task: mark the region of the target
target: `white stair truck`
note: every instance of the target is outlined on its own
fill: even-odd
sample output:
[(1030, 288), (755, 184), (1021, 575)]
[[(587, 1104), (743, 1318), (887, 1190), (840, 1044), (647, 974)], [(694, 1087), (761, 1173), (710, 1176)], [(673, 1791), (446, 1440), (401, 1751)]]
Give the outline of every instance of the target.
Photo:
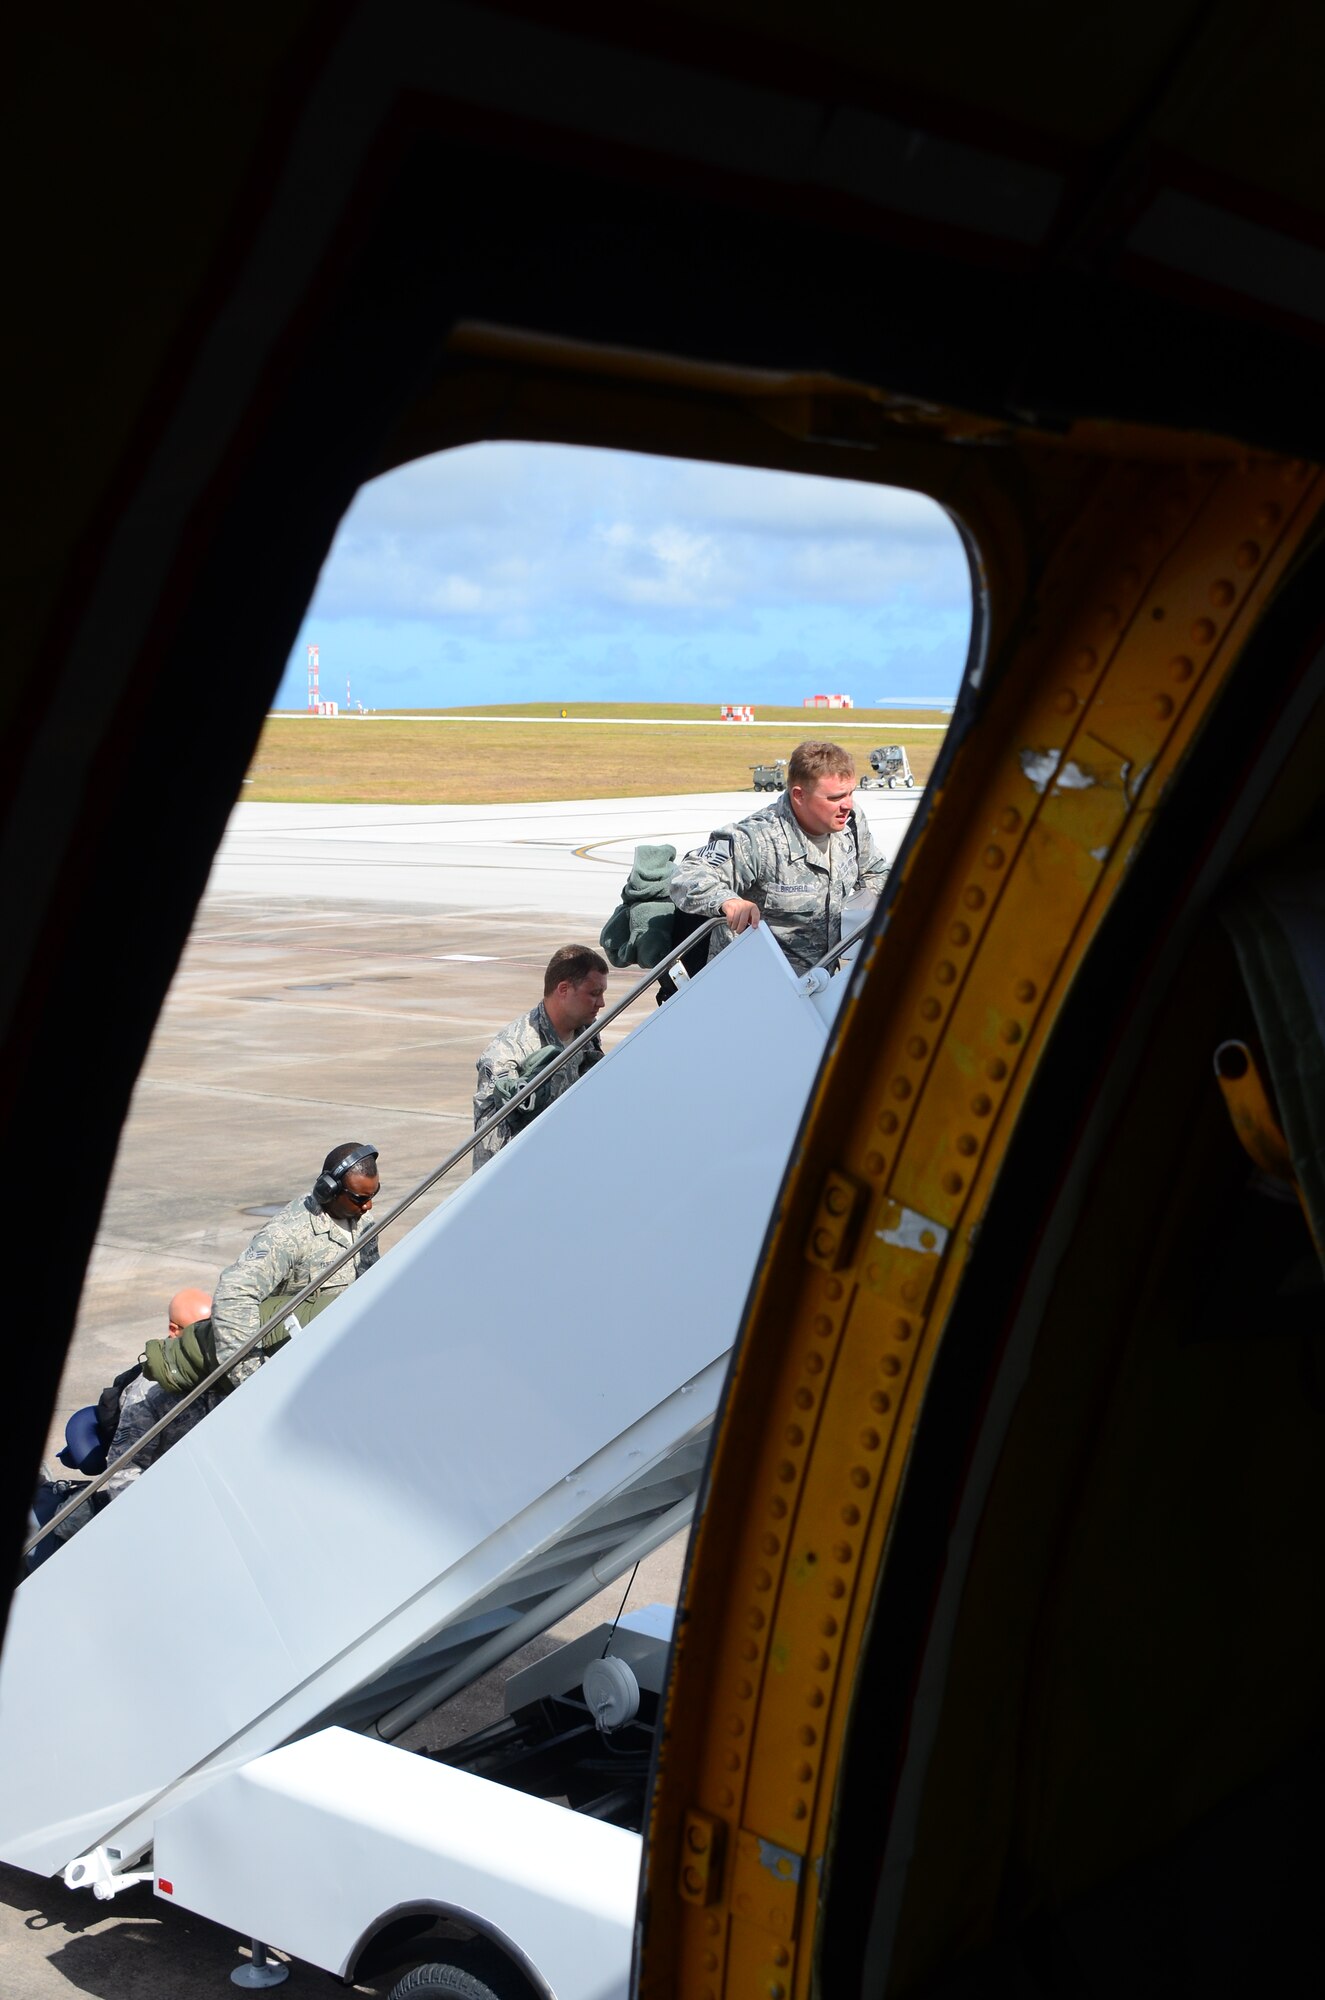
[[(347, 1978), (373, 1940), (441, 1919), (450, 1936), (418, 1948), (429, 1962), (400, 1983), (401, 1995), (555, 1995), (557, 2000), (610, 2000), (627, 1989), (648, 1745), (665, 1663), (667, 1625), (628, 1617), (612, 1635), (574, 1644), (509, 1683), (506, 1722), (434, 1757), (384, 1741), (590, 1596), (689, 1521), (730, 1346), (839, 991), (807, 991), (763, 927), (745, 934), (622, 1043), (18, 1588), (0, 1672), (0, 1859), (105, 1896), (150, 1876), (160, 1896)], [(256, 1950), (244, 1984), (284, 1976)]]

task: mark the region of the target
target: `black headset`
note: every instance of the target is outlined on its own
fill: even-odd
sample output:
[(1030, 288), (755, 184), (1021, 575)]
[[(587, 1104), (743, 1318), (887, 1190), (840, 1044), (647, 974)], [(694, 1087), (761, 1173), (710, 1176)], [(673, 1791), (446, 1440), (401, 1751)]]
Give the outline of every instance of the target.
[(325, 1210), (343, 1192), (343, 1183), (348, 1174), (365, 1160), (376, 1160), (379, 1151), (373, 1146), (364, 1144), (350, 1149), (336, 1164), (333, 1168), (319, 1173), (312, 1187), (312, 1195), (318, 1206)]

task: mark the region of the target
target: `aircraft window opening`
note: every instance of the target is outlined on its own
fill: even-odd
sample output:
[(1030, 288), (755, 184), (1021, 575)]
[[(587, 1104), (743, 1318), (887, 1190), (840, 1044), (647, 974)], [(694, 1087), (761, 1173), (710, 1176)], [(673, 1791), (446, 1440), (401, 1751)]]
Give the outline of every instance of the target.
[[(95, 1258), (85, 1280), (79, 1327), (98, 1327), (98, 1353), (74, 1335), (56, 1411), (95, 1401), (112, 1357), (131, 1358), (153, 1326), (155, 1253), (205, 1289), (285, 1201), (238, 1203), (217, 1223), (214, 1148), (245, 1153), (257, 1130), (262, 1179), (291, 1193), (338, 1132), (371, 1122), (374, 1138), (407, 1158), (406, 1185), (448, 1152), (468, 1121), (475, 1058), (499, 1022), (529, 1005), (558, 930), (594, 944), (635, 845), (653, 832), (631, 795), (704, 799), (668, 811), (655, 833), (686, 852), (723, 819), (745, 817), (778, 797), (780, 759), (805, 735), (839, 739), (867, 785), (854, 804), (894, 854), (941, 743), (971, 645), (971, 565), (959, 528), (926, 496), (861, 480), (572, 446), (498, 443), (447, 449), (367, 481), (347, 512), (324, 567), (146, 1058), (103, 1212), (102, 1232), (113, 1239), (121, 1215), (145, 1258), (136, 1285)], [(597, 879), (559, 918), (529, 859), (532, 848)], [(430, 722), (415, 712), (434, 706), (506, 713), (511, 726)], [(317, 781), (323, 748), (360, 762), (336, 788)], [(595, 788), (575, 838), (550, 808)], [(464, 1183), (456, 1173), (404, 1220), (407, 1226)], [(531, 800), (526, 817), (490, 838), (494, 815)], [(459, 901), (447, 891), (453, 867), (471, 868)], [(754, 708), (754, 723), (722, 720), (723, 705)], [(157, 1164), (163, 1147), (183, 1170), (166, 1180)], [(257, 961), (268, 990), (255, 990), (242, 974)], [(528, 883), (550, 914), (531, 922)], [(311, 691), (339, 714), (309, 716)], [(429, 1076), (431, 1039), (444, 1074)]]
[[(836, 739), (855, 754), (853, 849), (863, 877), (861, 828), (894, 861), (942, 744), (969, 646), (972, 611), (966, 546), (951, 520), (929, 499), (861, 483), (703, 467), (707, 489), (735, 480), (707, 532), (686, 532), (669, 519), (647, 532), (618, 507), (589, 525), (588, 547), (607, 554), (611, 588), (571, 628), (581, 653), (553, 655), (558, 687), (608, 635), (618, 654), (588, 661), (587, 681), (552, 712), (442, 720), (351, 705), (359, 669), (351, 668), (345, 703), (270, 717), (148, 1054), (105, 1210), (108, 1233), (131, 1211), (139, 1239), (200, 1246), (195, 1279), (209, 1287), (262, 1224), (297, 1204), (331, 1138), (368, 1134), (411, 1195), (373, 1223), (387, 1229), (418, 1195), (411, 1225), (462, 1185), (450, 1172), (469, 1150), (474, 1059), (503, 1018), (536, 998), (548, 949), (570, 937), (594, 939), (610, 911), (611, 869), (628, 870), (635, 847), (672, 836), (682, 854), (706, 842), (714, 824), (790, 807), (810, 844), (833, 839), (788, 804), (786, 758), (803, 737)], [(687, 1429), (655, 1503), (653, 1462), (631, 1470), (625, 1498), (642, 1516), (633, 1538), (644, 1556), (687, 1535), (722, 1350), (740, 1322), (736, 1299), (694, 1323), (722, 1337), (673, 1393)], [(575, 1724), (577, 1793), (554, 1782), (550, 1795), (621, 1828), (642, 1825), (651, 1719), (586, 1762)], [(819, 1060), (834, 972), (860, 958), (868, 911), (848, 895), (805, 951), (798, 1062)], [(258, 1343), (296, 1337), (332, 1266), (297, 1292), (273, 1291), (259, 1311), (264, 1324), (129, 1449), (141, 1453)], [(127, 1463), (121, 1451), (28, 1540), (49, 1549)], [(229, 1207), (215, 1198), (225, 1162), (242, 1158), (249, 1183), (289, 1184), (290, 1197)], [(438, 603), (457, 616), (500, 608), (500, 570), (468, 593), (445, 571)], [(470, 875), (495, 874), (494, 847), (510, 880), (447, 896), (443, 871), (458, 833)], [(900, 659), (923, 683), (855, 698), (847, 670), (897, 673)], [(415, 791), (405, 796), (373, 758), (410, 737)], [(648, 713), (622, 714), (614, 673), (646, 677)], [(328, 750), (351, 758), (342, 787), (298, 771)], [(300, 637), (293, 670), (304, 694), (309, 646), (325, 675), (330, 645)], [(531, 895), (546, 856), (571, 889)], [(774, 698), (725, 701), (755, 691), (732, 676), (765, 673)], [(664, 956), (600, 1022), (639, 1002)], [(124, 1346), (141, 1349), (151, 1314), (142, 1300)], [(101, 1365), (78, 1395), (84, 1413), (109, 1371)], [(778, 1172), (791, 1134), (763, 1153), (766, 1172)], [(598, 1562), (560, 1588), (588, 1595)], [(507, 619), (494, 644), (534, 643)], [(89, 1320), (99, 1307), (95, 1261), (83, 1301)], [(808, 1067), (784, 1101), (797, 1110), (810, 1083)], [(294, 745), (295, 766), (273, 774), (282, 743)], [(593, 1497), (572, 1471), (567, 1505)], [(790, 521), (790, 493), (809, 521), (804, 535)], [(651, 626), (666, 628), (666, 648), (644, 645)], [(256, 1021), (249, 1002), (280, 1006)], [(760, 1225), (774, 1196), (761, 1188)], [(434, 1698), (432, 1680), (408, 1699)]]

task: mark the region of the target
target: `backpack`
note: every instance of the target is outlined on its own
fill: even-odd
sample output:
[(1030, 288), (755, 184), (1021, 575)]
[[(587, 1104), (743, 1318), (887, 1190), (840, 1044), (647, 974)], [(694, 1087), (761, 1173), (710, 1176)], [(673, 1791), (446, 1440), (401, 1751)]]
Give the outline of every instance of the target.
[[(705, 917), (678, 910), (674, 914), (670, 945), (672, 949), (709, 920)], [(680, 963), (690, 977), (696, 976), (707, 963), (712, 942), (711, 936), (681, 955)], [(656, 1003), (661, 1004), (679, 990), (670, 970), (661, 976), (657, 985)]]
[(68, 1468), (93, 1477), (106, 1470), (109, 1452), (118, 1426), (121, 1406), (126, 1389), (143, 1373), (143, 1363), (136, 1363), (118, 1375), (111, 1384), (103, 1389), (96, 1403), (76, 1410), (66, 1424), (65, 1446), (57, 1455), (59, 1462)]

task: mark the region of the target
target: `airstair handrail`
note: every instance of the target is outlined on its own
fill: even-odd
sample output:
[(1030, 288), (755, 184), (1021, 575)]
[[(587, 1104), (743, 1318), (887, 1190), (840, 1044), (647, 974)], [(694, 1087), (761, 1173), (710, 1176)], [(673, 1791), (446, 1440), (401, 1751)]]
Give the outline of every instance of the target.
[(569, 1044), (379, 1220), (375, 1222), (303, 1289), (283, 1300), (279, 1309), (197, 1386), (183, 1394), (166, 1414), (98, 1475), (79, 1486), (76, 1493), (23, 1545), (23, 1557), (52, 1534), (199, 1398), (221, 1381), (260, 1344), (263, 1338), (317, 1291), (472, 1151), (479, 1142), (512, 1115), (534, 1093), (663, 976), (672, 965), (725, 921), (719, 914), (697, 926), (638, 981), (627, 994)]
[(843, 939), (802, 975), (802, 990), (809, 994), (821, 991), (826, 984), (829, 969), (853, 947), (865, 938), (871, 926), (872, 918), (849, 936)]

